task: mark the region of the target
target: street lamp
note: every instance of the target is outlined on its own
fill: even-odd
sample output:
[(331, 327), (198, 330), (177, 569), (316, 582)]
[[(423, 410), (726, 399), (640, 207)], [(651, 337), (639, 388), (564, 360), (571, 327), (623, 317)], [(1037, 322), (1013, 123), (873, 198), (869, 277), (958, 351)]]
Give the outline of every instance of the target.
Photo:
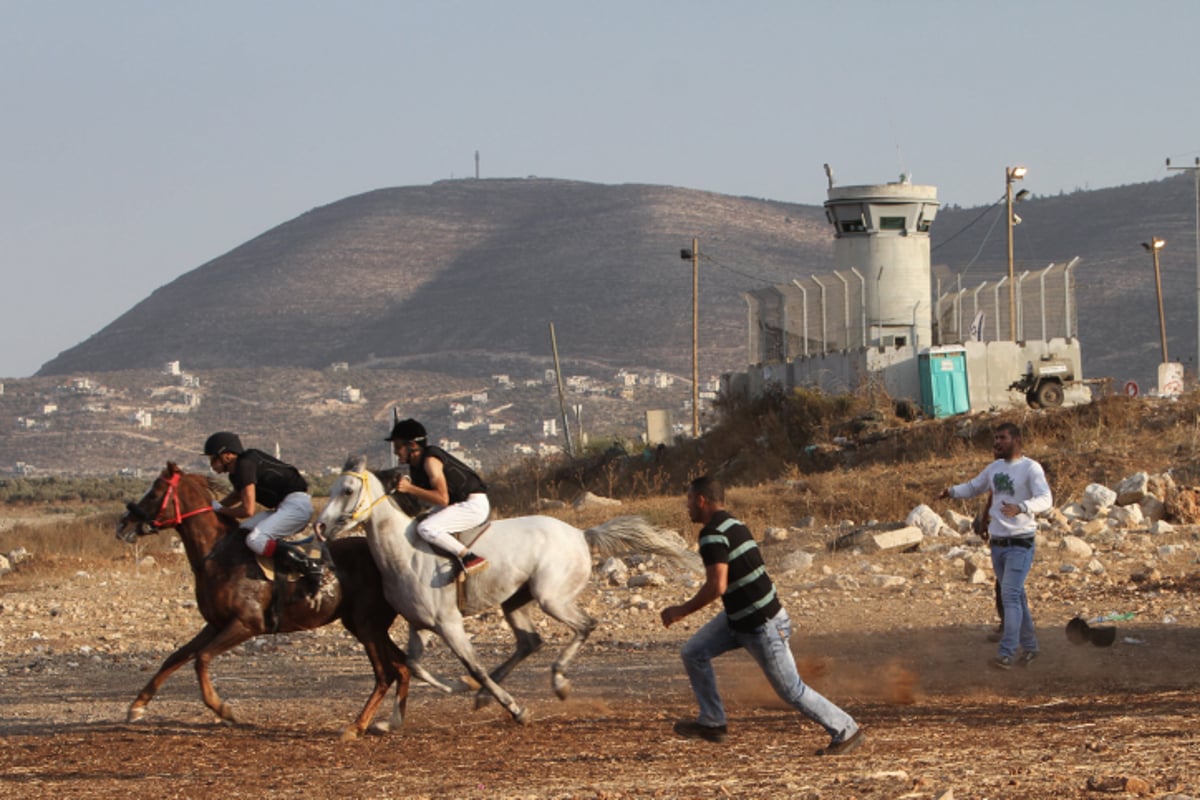
[(682, 260), (691, 260), (692, 264), (692, 429), (693, 437), (698, 438), (700, 433), (698, 402), (698, 266), (699, 257), (698, 239), (693, 238), (691, 249), (681, 249), (680, 254)]
[(1166, 245), (1164, 240), (1155, 237), (1149, 242), (1143, 242), (1142, 246), (1152, 253), (1156, 286), (1162, 353), (1162, 363), (1169, 363), (1162, 295), (1159, 259), (1159, 251)]
[(1195, 180), (1196, 228), (1196, 259), (1197, 281), (1197, 326), (1197, 369), (1200, 370), (1200, 157), (1196, 157), (1194, 166), (1172, 166), (1170, 158), (1166, 158), (1166, 169), (1171, 170), (1188, 170), (1192, 172)]
[[(1012, 185), (1014, 180), (1020, 180), (1024, 178), (1027, 172), (1027, 168), (1023, 166), (1006, 167), (1006, 210), (1007, 246), (1007, 261), (1009, 288), (1009, 315), (1011, 340), (1016, 341), (1016, 310), (1015, 287), (1013, 241), (1013, 229), (1015, 222), (1013, 210), (1014, 199)], [(1023, 199), (1028, 193), (1023, 189), (1017, 199)]]

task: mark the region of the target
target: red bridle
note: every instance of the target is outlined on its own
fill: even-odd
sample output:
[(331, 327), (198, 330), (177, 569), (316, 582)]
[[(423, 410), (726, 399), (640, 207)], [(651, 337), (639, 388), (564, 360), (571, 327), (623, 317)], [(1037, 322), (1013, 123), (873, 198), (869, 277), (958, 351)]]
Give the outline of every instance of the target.
[[(175, 527), (187, 518), (201, 513), (214, 511), (210, 505), (184, 512), (181, 511), (177, 488), (181, 478), (182, 473), (176, 472), (166, 479), (167, 487), (155, 517), (149, 524), (155, 528), (162, 528)], [(173, 510), (174, 514), (173, 518), (167, 520), (165, 516), (169, 510)]]

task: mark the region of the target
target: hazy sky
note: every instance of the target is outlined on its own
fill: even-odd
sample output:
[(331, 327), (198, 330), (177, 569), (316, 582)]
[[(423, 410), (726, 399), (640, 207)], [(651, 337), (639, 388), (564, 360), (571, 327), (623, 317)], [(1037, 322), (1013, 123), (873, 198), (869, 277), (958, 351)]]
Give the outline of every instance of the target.
[(1189, 165), (1200, 152), (1199, 54), (1200, 4), (1192, 0), (1004, 0), (685, 2), (681, 0), (502, 2), (239, 0), (0, 0), (0, 186), (0, 256), (4, 300), (0, 316), (0, 376), (21, 377), (103, 327), (158, 287), (287, 219), (356, 193), (473, 175), (478, 149), (483, 177), (541, 176), (604, 183), (653, 183), (810, 204), (825, 201), (825, 161), (841, 185), (893, 181), (902, 171), (938, 188), (943, 204), (986, 205), (1004, 193), (1004, 167), (1021, 163), (1030, 169), (1024, 187), (1038, 195), (1163, 179), (1165, 156)]

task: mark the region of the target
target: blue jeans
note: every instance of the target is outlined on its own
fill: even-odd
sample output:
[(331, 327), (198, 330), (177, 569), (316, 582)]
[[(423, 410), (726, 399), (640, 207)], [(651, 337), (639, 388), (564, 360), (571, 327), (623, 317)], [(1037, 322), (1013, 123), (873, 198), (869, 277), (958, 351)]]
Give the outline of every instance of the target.
[(1035, 550), (1035, 546), (1025, 547), (1010, 545), (1001, 547), (991, 546), (991, 556), (993, 568), (1000, 585), (1001, 600), (1004, 611), (1003, 632), (999, 645), (999, 655), (1011, 657), (1016, 655), (1018, 648), (1028, 652), (1036, 652), (1039, 648), (1025, 589), (1025, 583), (1032, 566)]
[(730, 650), (745, 648), (758, 664), (779, 697), (825, 729), (836, 744), (858, 731), (858, 725), (849, 715), (803, 682), (798, 672), (789, 644), (791, 625), (787, 610), (781, 610), (773, 619), (751, 632), (739, 632), (730, 627), (724, 610), (701, 628), (682, 646), (681, 657), (700, 710), (698, 720), (700, 724), (717, 726), (726, 724), (725, 710), (717, 689), (712, 659)]

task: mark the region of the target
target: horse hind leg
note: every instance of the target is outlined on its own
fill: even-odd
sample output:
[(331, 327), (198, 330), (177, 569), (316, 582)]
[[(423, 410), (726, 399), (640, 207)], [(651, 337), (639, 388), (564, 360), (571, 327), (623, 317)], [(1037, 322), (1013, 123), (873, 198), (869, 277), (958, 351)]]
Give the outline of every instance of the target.
[(210, 661), (215, 658), (242, 643), (252, 638), (254, 634), (239, 621), (233, 619), (206, 645), (197, 652), (195, 659), (195, 668), (203, 701), (217, 716), (223, 722), (232, 724), (240, 721), (228, 703), (221, 699), (212, 684), (209, 672)]
[[(515, 637), (515, 649), (508, 658), (489, 673), (493, 681), (500, 683), (508, 676), (517, 665), (534, 653), (541, 649), (544, 643), (541, 636), (537, 633), (533, 622), (531, 596), (523, 593), (507, 600), (502, 606), (505, 618)], [(476, 708), (482, 708), (491, 698), (491, 694), (481, 688), (476, 697)]]
[(382, 735), (390, 732), (393, 727), (399, 727), (406, 706), (410, 676), (404, 653), (391, 640), (386, 628), (363, 640), (364, 648), (372, 665), (375, 678), (375, 686), (355, 721), (344, 729), (341, 736), (343, 742), (356, 740), (365, 734), (392, 684), (396, 684), (396, 703), (391, 722), (382, 722), (370, 727), (371, 732)]
[(552, 688), (560, 699), (565, 700), (570, 693), (571, 684), (565, 673), (579, 650), (597, 626), (597, 621), (581, 610), (573, 599), (568, 601), (556, 600), (541, 600), (541, 607), (550, 616), (568, 626), (574, 634), (552, 666), (551, 675)]

